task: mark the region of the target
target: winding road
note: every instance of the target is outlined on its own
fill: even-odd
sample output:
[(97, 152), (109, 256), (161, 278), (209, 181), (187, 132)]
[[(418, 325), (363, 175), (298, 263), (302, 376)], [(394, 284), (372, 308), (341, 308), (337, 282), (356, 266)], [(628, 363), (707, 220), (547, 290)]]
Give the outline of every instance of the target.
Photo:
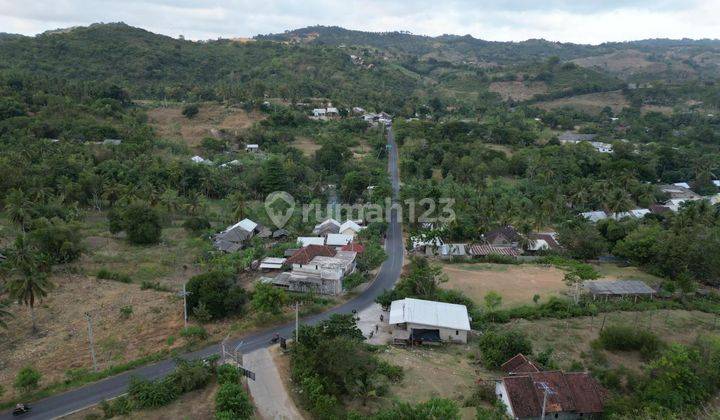
[[(159, 362), (131, 370), (78, 388), (31, 403), (32, 411), (20, 418), (27, 419), (49, 419), (63, 416), (125, 393), (131, 377), (137, 376), (149, 379), (164, 377), (174, 369), (174, 363), (171, 359)], [(393, 287), (401, 272), (403, 261), (403, 242), (400, 222), (397, 212), (394, 208), (391, 212), (386, 241), (386, 250), (389, 256), (382, 265), (376, 278), (370, 286), (358, 296), (342, 305), (323, 313), (301, 319), (301, 323), (313, 325), (328, 318), (333, 314), (344, 313), (361, 310), (372, 304), (377, 296), (385, 290)], [(244, 343), (241, 349), (246, 353), (269, 345), (270, 339), (276, 334), (287, 337), (291, 336), (294, 330), (293, 322), (229, 341), (228, 348), (233, 349), (240, 343)], [(389, 146), (388, 161), (388, 168), (391, 178), (393, 202), (399, 202), (399, 186), (398, 153), (392, 129), (387, 128), (387, 138)], [(183, 358), (190, 359), (203, 358), (220, 353), (220, 345), (216, 344), (197, 351), (185, 354)], [(0, 414), (0, 419), (13, 419), (11, 411)]]

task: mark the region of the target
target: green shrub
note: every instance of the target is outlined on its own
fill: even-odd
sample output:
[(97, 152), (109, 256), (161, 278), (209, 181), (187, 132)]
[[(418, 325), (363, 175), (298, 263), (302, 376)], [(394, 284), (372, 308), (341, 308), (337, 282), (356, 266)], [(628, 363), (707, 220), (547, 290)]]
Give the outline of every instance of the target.
[(183, 114), (186, 118), (191, 119), (196, 116), (199, 112), (199, 109), (198, 105), (194, 104), (188, 104), (183, 107), (182, 112), (182, 116)]
[(168, 287), (163, 285), (159, 282), (154, 282), (147, 280), (143, 280), (140, 286), (141, 290), (149, 290), (147, 289), (164, 292), (168, 292), (171, 291)]
[(60, 264), (71, 262), (79, 258), (83, 250), (82, 241), (82, 237), (78, 228), (74, 225), (61, 222), (53, 222), (37, 228), (30, 233), (29, 238), (31, 242), (37, 246), (40, 252), (50, 257), (52, 262)]
[(121, 396), (110, 401), (103, 400), (100, 405), (104, 415), (104, 418), (111, 418), (130, 414), (135, 408), (133, 401), (129, 397), (125, 396)]
[(129, 305), (128, 306), (124, 306), (120, 308), (120, 317), (123, 319), (129, 319), (133, 312), (133, 307)]
[(343, 278), (342, 282), (344, 290), (351, 290), (363, 283), (367, 281), (366, 276), (357, 271)]
[(154, 408), (163, 406), (168, 404), (178, 397), (178, 393), (173, 384), (165, 380), (151, 381), (133, 377), (128, 388), (128, 394), (136, 404), (138, 408)]
[(383, 360), (379, 360), (377, 367), (377, 373), (378, 373), (386, 377), (393, 382), (400, 382), (404, 377), (404, 371), (402, 367), (397, 365), (393, 365)]
[(274, 314), (276, 315), (281, 313), (282, 309), (286, 304), (288, 300), (287, 295), (285, 291), (270, 284), (258, 283), (255, 287), (252, 297), (251, 303), (253, 308), (257, 311)]
[(131, 283), (132, 279), (128, 275), (108, 270), (108, 269), (103, 268), (98, 271), (96, 276), (98, 279), (102, 279), (118, 281), (124, 283)]
[(249, 419), (254, 413), (254, 408), (247, 394), (241, 385), (236, 383), (225, 383), (220, 386), (215, 399), (216, 412), (228, 412), (232, 413), (234, 419)]
[(160, 241), (162, 230), (159, 213), (155, 209), (144, 203), (134, 203), (123, 209), (114, 209), (108, 213), (108, 221), (110, 230), (113, 234), (124, 230), (130, 243), (144, 245), (155, 244)]
[(479, 338), (479, 348), (481, 352), (481, 360), (484, 366), (493, 369), (497, 369), (505, 362), (519, 353), (527, 355), (532, 354), (532, 344), (525, 334), (519, 331), (513, 330), (488, 330)]
[(241, 376), (239, 370), (235, 366), (228, 364), (222, 364), (217, 369), (217, 379), (219, 384), (232, 383), (240, 383)]
[(199, 216), (194, 216), (196, 217), (191, 217), (187, 219), (183, 222), (183, 228), (192, 233), (197, 233), (211, 228), (211, 224), (207, 218)]
[(606, 350), (619, 351), (639, 351), (646, 358), (650, 358), (658, 354), (661, 349), (663, 343), (656, 335), (649, 331), (639, 329), (635, 327), (615, 325), (604, 328), (600, 334), (598, 340), (600, 345)]
[(212, 318), (212, 316), (208, 310), (204, 302), (200, 302), (192, 311), (192, 314), (195, 319), (202, 323), (208, 323)]
[(188, 309), (192, 311), (202, 303), (203, 303), (213, 319), (220, 319), (229, 315), (242, 313), (244, 306), (247, 301), (247, 295), (243, 288), (236, 286), (232, 275), (225, 272), (217, 271), (211, 271), (192, 277), (187, 284), (187, 291), (191, 293), (187, 299)]
[(202, 326), (194, 325), (190, 325), (190, 326), (183, 328), (180, 333), (181, 337), (187, 338), (190, 341), (199, 341), (207, 339), (208, 335), (206, 331)]
[(39, 385), (39, 382), (42, 376), (40, 372), (32, 367), (26, 366), (19, 371), (17, 376), (13, 384), (15, 388), (21, 392), (28, 392), (37, 389)]
[(180, 361), (177, 366), (174, 372), (168, 376), (167, 380), (175, 385), (179, 392), (184, 393), (203, 388), (209, 383), (213, 376), (213, 373), (210, 367), (201, 360), (197, 361)]

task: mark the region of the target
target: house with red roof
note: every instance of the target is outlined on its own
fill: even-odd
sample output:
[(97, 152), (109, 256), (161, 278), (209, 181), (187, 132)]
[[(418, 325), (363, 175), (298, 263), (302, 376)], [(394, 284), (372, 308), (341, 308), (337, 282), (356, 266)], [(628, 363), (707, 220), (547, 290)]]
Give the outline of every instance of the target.
[(574, 419), (601, 418), (609, 392), (587, 373), (583, 372), (542, 371), (524, 356), (520, 354), (505, 362), (502, 366), (509, 376), (496, 380), (496, 395), (506, 405), (508, 417), (515, 419), (542, 419), (543, 413), (547, 419)]

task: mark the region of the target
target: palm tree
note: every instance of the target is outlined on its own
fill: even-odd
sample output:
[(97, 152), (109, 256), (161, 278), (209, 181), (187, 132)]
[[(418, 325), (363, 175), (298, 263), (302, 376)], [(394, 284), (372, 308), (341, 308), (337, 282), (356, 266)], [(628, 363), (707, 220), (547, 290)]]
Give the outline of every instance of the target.
[(166, 189), (160, 197), (160, 205), (173, 217), (180, 207), (180, 200), (179, 195), (177, 190), (173, 189)]
[(623, 190), (618, 188), (612, 190), (604, 197), (604, 201), (605, 209), (608, 213), (614, 214), (628, 211), (632, 208), (633, 204), (628, 194)]
[(10, 296), (20, 304), (23, 304), (29, 307), (32, 321), (32, 332), (36, 334), (37, 330), (34, 308), (35, 302), (41, 300), (53, 286), (48, 277), (48, 272), (47, 258), (39, 253), (39, 251), (28, 243), (22, 235), (16, 239), (14, 247), (8, 254), (6, 264), (9, 268), (8, 272), (9, 278), (6, 283)]
[(14, 222), (19, 224), (24, 232), (28, 223), (31, 218), (31, 203), (27, 198), (23, 191), (15, 189), (8, 193), (5, 199), (5, 209), (10, 219)]
[(229, 202), (231, 207), (232, 215), (235, 220), (240, 220), (245, 218), (245, 198), (243, 193), (239, 192), (233, 192), (229, 197)]

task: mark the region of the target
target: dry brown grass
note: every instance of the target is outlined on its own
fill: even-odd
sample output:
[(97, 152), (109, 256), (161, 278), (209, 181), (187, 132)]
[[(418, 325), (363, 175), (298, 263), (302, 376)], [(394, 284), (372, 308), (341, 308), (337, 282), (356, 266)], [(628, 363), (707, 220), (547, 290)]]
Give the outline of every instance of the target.
[(307, 137), (297, 137), (295, 141), (291, 145), (296, 148), (303, 152), (304, 155), (308, 157), (314, 157), (316, 151), (320, 149), (321, 145), (317, 143), (312, 139)]
[(532, 297), (537, 293), (544, 300), (551, 296), (559, 294), (567, 290), (567, 286), (563, 283), (564, 272), (554, 267), (531, 265), (481, 264), (443, 264), (443, 271), (448, 277), (448, 282), (442, 283), (441, 288), (460, 290), (477, 303), (481, 304), (485, 295), (492, 290), (498, 293), (503, 297), (503, 307), (532, 303)]
[(489, 84), (488, 90), (499, 94), (503, 100), (511, 99), (521, 101), (531, 99), (534, 95), (547, 93), (547, 85), (543, 82), (503, 81), (505, 82), (493, 82)]
[[(553, 348), (553, 359), (559, 363), (562, 368), (568, 369), (573, 361), (582, 361), (586, 367), (589, 366), (590, 343), (598, 337), (600, 329), (605, 317), (605, 326), (616, 325), (628, 325), (653, 332), (665, 342), (688, 344), (694, 342), (699, 335), (720, 332), (720, 325), (713, 327), (715, 315), (702, 312), (677, 310), (662, 310), (642, 312), (618, 312), (602, 314), (596, 317), (583, 317), (564, 320), (558, 319), (530, 320), (518, 319), (507, 324), (507, 328), (516, 328), (526, 333), (533, 343), (535, 354), (548, 348)], [(613, 352), (601, 351), (607, 358), (609, 366), (614, 367), (621, 365), (632, 368), (639, 369), (644, 362), (638, 352)]]
[(194, 118), (189, 119), (182, 115), (182, 106), (176, 106), (152, 108), (148, 110), (149, 124), (154, 127), (161, 138), (183, 140), (189, 147), (198, 147), (203, 138), (217, 135), (218, 130), (225, 130), (232, 135), (237, 135), (244, 129), (248, 128), (254, 123), (265, 118), (262, 114), (256, 112), (248, 113), (244, 110), (211, 103), (205, 103), (200, 106), (200, 112)]
[(567, 106), (577, 109), (590, 114), (599, 114), (604, 107), (608, 106), (616, 113), (620, 112), (623, 108), (629, 106), (629, 103), (624, 96), (620, 90), (616, 91), (595, 93), (580, 95), (541, 102), (538, 102), (535, 106), (548, 110), (559, 108)]

